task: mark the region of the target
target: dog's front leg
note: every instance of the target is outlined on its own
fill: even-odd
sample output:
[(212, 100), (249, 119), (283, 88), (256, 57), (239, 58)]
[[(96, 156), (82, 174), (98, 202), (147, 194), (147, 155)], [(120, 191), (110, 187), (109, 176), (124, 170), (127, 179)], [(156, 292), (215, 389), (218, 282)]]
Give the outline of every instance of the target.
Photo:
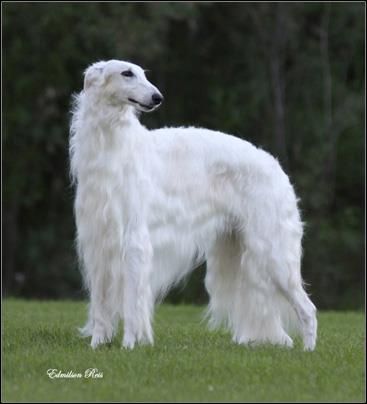
[(151, 319), (153, 307), (153, 301), (150, 282), (150, 275), (152, 264), (152, 247), (147, 232), (143, 231), (129, 235), (126, 245), (125, 258), (125, 264), (123, 270), (123, 307), (124, 335), (122, 344), (124, 348), (132, 349), (136, 343), (146, 343), (153, 344), (153, 334), (151, 324)]

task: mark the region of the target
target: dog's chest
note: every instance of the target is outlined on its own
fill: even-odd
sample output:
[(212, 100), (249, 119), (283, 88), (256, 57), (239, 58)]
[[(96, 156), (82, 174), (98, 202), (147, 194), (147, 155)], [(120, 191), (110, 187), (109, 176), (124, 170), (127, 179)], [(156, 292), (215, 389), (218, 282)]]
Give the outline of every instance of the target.
[(121, 154), (113, 153), (103, 153), (96, 158), (90, 159), (79, 173), (76, 199), (75, 203), (76, 213), (80, 220), (93, 221), (97, 227), (103, 228), (116, 229), (123, 225), (134, 206), (136, 210), (137, 199), (135, 190), (136, 190), (140, 181), (139, 176), (135, 165)]

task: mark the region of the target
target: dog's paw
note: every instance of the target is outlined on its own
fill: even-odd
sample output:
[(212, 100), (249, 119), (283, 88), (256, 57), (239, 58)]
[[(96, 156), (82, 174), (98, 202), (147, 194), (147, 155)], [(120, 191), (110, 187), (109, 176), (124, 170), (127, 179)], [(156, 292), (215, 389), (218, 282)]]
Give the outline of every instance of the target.
[(314, 351), (316, 344), (316, 336), (313, 334), (309, 335), (306, 335), (304, 338), (304, 351)]
[(279, 344), (285, 347), (290, 349), (293, 348), (293, 341), (291, 337), (288, 336), (290, 335), (285, 334), (283, 337), (283, 338)]
[(91, 345), (92, 348), (95, 349), (100, 345), (110, 343), (112, 339), (112, 333), (107, 332), (102, 330), (101, 330), (98, 332), (94, 331), (92, 336)]
[(125, 337), (122, 343), (122, 347), (123, 349), (132, 350), (134, 348), (135, 344), (135, 340), (126, 340)]
[(135, 345), (136, 339), (133, 333), (127, 332), (125, 330), (125, 332), (122, 343), (122, 348), (131, 350), (133, 349)]
[(103, 335), (97, 334), (93, 334), (91, 342), (91, 346), (94, 350), (95, 349), (99, 346), (106, 343), (106, 342), (110, 342), (109, 341), (105, 339)]

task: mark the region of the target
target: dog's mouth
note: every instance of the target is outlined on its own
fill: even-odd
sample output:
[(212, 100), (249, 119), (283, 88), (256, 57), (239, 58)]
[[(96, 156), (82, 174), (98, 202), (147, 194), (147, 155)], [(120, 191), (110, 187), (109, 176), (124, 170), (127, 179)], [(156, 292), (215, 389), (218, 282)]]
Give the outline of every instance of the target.
[(144, 111), (148, 112), (153, 110), (158, 105), (147, 105), (139, 102), (131, 98), (128, 98), (129, 101), (141, 107)]

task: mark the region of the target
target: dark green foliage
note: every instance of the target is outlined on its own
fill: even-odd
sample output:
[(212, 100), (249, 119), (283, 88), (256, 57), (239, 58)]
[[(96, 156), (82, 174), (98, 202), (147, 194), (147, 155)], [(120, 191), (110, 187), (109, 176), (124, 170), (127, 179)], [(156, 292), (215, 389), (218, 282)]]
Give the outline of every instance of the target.
[[(4, 287), (7, 294), (43, 297), (79, 297), (83, 295), (74, 249), (73, 194), (68, 175), (68, 131), (71, 94), (80, 90), (84, 67), (97, 60), (114, 58), (134, 61), (150, 70), (148, 76), (162, 91), (166, 101), (159, 111), (142, 117), (143, 123), (151, 128), (163, 125), (197, 125), (236, 134), (262, 147), (278, 157), (296, 187), (306, 227), (303, 273), (317, 306), (331, 308), (360, 307), (363, 301), (364, 245), (364, 3), (34, 3), (7, 3), (3, 5), (3, 153), (4, 185), (3, 191)], [(206, 298), (201, 271), (189, 281), (189, 287), (169, 295), (172, 301), (203, 302)]]

